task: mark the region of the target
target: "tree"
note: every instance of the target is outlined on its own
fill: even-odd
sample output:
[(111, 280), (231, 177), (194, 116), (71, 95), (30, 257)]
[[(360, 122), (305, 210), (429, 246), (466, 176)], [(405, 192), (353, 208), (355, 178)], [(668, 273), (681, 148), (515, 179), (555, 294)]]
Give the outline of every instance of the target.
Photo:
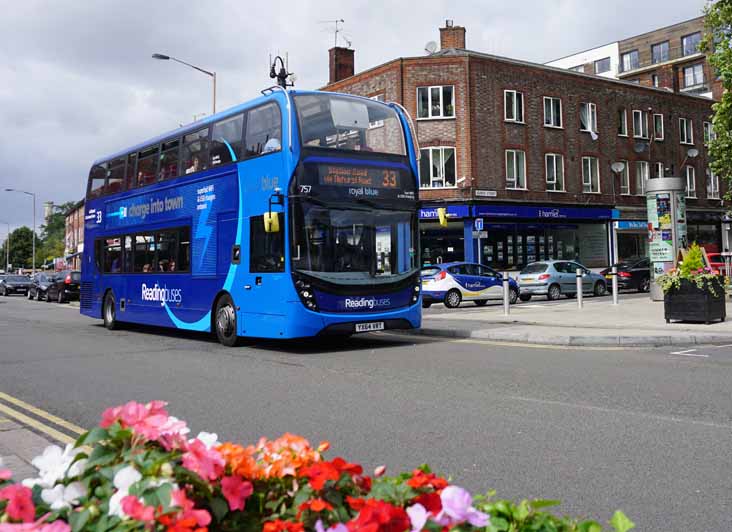
[[(32, 268), (32, 232), (30, 228), (23, 226), (13, 231), (0, 248), (0, 262), (4, 268), (6, 253), (6, 248), (9, 240), (10, 248), (10, 263), (13, 269), (22, 268)], [(41, 263), (38, 252), (43, 244), (36, 234), (36, 267), (38, 268)]]
[(67, 213), (77, 204), (74, 202), (69, 202), (53, 207), (53, 211), (48, 217), (45, 225), (41, 225), (43, 245), (41, 252), (38, 256), (44, 262), (65, 256), (65, 221)]
[(729, 186), (724, 199), (732, 200), (732, 0), (720, 0), (708, 4), (705, 8), (705, 21), (706, 33), (700, 48), (707, 53), (708, 60), (722, 83), (723, 91), (720, 101), (713, 104), (714, 113), (712, 121), (716, 138), (711, 139), (708, 145), (708, 149), (711, 161), (710, 165), (715, 174), (722, 176), (727, 180)]

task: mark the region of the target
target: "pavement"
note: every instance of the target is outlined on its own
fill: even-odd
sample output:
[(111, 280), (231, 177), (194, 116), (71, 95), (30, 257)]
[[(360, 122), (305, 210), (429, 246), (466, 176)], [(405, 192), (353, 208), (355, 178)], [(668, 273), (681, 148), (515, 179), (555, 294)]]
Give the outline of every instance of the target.
[(5, 468), (10, 469), (13, 474), (14, 481), (37, 477), (37, 470), (31, 463), (32, 459), (41, 454), (45, 448), (55, 442), (36, 433), (17, 421), (7, 417), (0, 416), (0, 456)]
[(518, 343), (569, 346), (634, 346), (639, 347), (732, 344), (732, 304), (727, 304), (728, 321), (708, 324), (698, 323), (665, 322), (663, 302), (652, 302), (647, 294), (632, 294), (620, 293), (618, 306), (612, 304), (612, 297), (585, 297), (583, 308), (579, 310), (576, 299), (566, 299), (554, 302), (534, 300), (511, 306), (509, 316), (504, 316), (502, 302), (490, 303), (484, 307), (477, 307), (469, 302), (456, 309), (446, 309), (441, 303), (423, 311), (422, 329), (414, 333), (428, 336), (452, 338), (467, 338)]

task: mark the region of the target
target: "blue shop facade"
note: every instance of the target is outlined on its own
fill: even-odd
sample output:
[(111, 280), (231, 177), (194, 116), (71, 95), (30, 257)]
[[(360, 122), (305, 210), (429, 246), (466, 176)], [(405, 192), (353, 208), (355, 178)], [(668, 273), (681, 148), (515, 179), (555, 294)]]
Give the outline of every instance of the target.
[[(610, 264), (611, 259), (617, 260), (617, 234), (614, 221), (620, 218), (619, 212), (609, 207), (590, 207), (481, 203), (424, 204), (419, 212), (420, 228), (421, 261), (423, 265), (456, 261), (478, 262), (500, 270), (518, 270), (532, 261), (555, 259), (576, 260), (590, 268), (604, 268)], [(446, 208), (448, 223), (446, 228), (439, 224), (438, 207)]]

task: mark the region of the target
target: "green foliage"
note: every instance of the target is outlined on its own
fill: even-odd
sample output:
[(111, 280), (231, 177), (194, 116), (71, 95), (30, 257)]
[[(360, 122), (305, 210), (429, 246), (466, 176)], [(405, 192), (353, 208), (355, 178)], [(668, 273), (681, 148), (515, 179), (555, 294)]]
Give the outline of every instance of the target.
[(76, 205), (76, 202), (67, 202), (60, 205), (54, 206), (53, 211), (48, 217), (45, 225), (41, 225), (41, 232), (43, 243), (41, 253), (37, 255), (45, 262), (57, 258), (65, 256), (65, 225), (66, 216), (71, 209)]
[[(0, 246), (0, 268), (5, 270), (6, 254), (6, 248), (9, 240), (10, 252), (10, 261), (13, 271), (19, 268), (32, 268), (32, 232), (30, 228), (23, 226), (11, 232), (9, 239), (6, 239), (2, 246)], [(43, 243), (36, 234), (36, 267), (40, 267), (41, 261), (39, 252)]]
[(703, 255), (701, 248), (695, 243), (692, 244), (683, 260), (679, 265), (680, 275), (685, 278), (689, 278), (699, 270), (703, 269), (705, 267)]
[(684, 259), (678, 267), (660, 276), (656, 279), (656, 283), (663, 289), (664, 294), (676, 291), (681, 288), (682, 280), (686, 280), (701, 289), (709, 292), (715, 297), (718, 295), (717, 290), (721, 288), (723, 282), (728, 282), (727, 278), (723, 281), (720, 276), (712, 271), (710, 267), (705, 265), (702, 249), (694, 242), (689, 249)]

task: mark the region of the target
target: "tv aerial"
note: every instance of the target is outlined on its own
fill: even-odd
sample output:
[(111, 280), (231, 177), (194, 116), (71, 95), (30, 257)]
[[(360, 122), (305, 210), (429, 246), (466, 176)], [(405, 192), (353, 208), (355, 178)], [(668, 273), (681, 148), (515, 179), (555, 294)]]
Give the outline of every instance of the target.
[[(277, 80), (277, 85), (285, 89), (294, 86), (295, 77), (294, 73), (290, 72), (287, 65), (289, 60), (285, 61), (279, 54), (274, 59), (273, 61), (270, 55), (270, 70), (269, 77)], [(277, 71), (277, 64), (279, 60), (280, 67)], [(287, 81), (289, 77), (292, 81)]]
[(434, 41), (428, 41), (423, 49), (430, 55), (434, 54), (437, 50), (437, 43)]

